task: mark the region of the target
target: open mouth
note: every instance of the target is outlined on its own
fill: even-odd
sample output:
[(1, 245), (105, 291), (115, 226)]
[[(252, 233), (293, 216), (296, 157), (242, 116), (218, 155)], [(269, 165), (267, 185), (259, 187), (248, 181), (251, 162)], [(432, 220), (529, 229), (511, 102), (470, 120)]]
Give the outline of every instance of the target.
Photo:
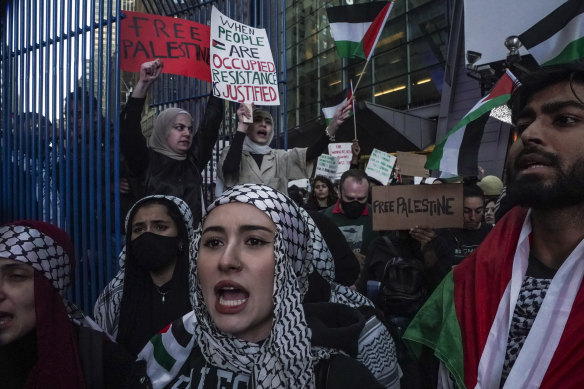
[(13, 318), (13, 315), (6, 312), (0, 312), (0, 329), (4, 328), (6, 326), (10, 323)]
[(545, 157), (540, 155), (534, 154), (530, 154), (525, 156), (524, 156), (519, 159), (517, 164), (520, 170), (529, 170), (533, 169), (549, 167), (553, 165), (552, 161)]
[(239, 307), (243, 305), (247, 302), (249, 297), (249, 293), (241, 286), (235, 283), (227, 282), (219, 282), (215, 287), (215, 293), (217, 297), (217, 305), (225, 309), (235, 308)]
[(258, 130), (257, 133), (258, 137), (259, 136), (267, 137), (268, 134), (266, 130)]

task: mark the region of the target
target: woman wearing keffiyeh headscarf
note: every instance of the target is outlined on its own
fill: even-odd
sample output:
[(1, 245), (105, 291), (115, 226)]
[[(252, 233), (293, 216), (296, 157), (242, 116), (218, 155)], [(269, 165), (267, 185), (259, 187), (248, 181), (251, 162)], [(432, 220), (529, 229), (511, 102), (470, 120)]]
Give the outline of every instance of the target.
[(138, 384), (140, 365), (134, 364), (133, 358), (119, 346), (108, 340), (96, 324), (71, 303), (63, 298), (70, 284), (73, 266), (72, 245), (66, 233), (50, 223), (35, 221), (19, 221), (0, 226), (0, 385), (1, 389), (24, 388), (50, 389), (55, 388), (128, 388)]
[(118, 342), (134, 355), (138, 353), (152, 336), (169, 323), (185, 314), (192, 309), (189, 297), (189, 263), (192, 256), (190, 249), (194, 233), (192, 215), (188, 206), (184, 201), (172, 196), (154, 195), (139, 199), (126, 216), (126, 244), (120, 255), (120, 270), (114, 278), (103, 290), (94, 307), (94, 319)]
[[(222, 151), (217, 169), (218, 179), (225, 188), (244, 183), (255, 183), (267, 185), (283, 193), (288, 193), (288, 182), (295, 179), (306, 178), (312, 173), (313, 163), (319, 155), (326, 151), (329, 142), (334, 141), (338, 129), (349, 116), (353, 99), (349, 101), (337, 109), (332, 120), (316, 143), (307, 148), (294, 148), (287, 150), (273, 149), (269, 146), (274, 136), (274, 123), (271, 113), (265, 109), (257, 108), (250, 112), (249, 107), (243, 104), (237, 109), (238, 123), (237, 130), (230, 145)], [(252, 123), (248, 123), (245, 118), (252, 119)]]
[[(241, 388), (384, 388), (366, 367), (355, 359), (360, 351), (359, 340), (368, 320), (356, 309), (351, 307), (371, 304), (362, 295), (331, 282), (330, 302), (302, 303), (303, 297), (309, 288), (308, 276), (316, 270), (326, 278), (335, 276), (331, 259), (323, 259), (329, 250), (309, 217), (286, 196), (265, 185), (246, 184), (231, 188), (213, 202), (194, 241), (196, 258), (191, 264), (193, 311), (173, 323), (150, 341), (137, 358), (146, 361), (148, 375), (155, 389), (172, 387), (181, 381), (191, 388), (215, 388), (219, 384)], [(379, 359), (396, 359), (388, 347), (377, 350)]]
[(160, 75), (163, 67), (163, 60), (157, 59), (141, 65), (140, 78), (121, 115), (120, 146), (128, 168), (135, 180), (130, 180), (130, 186), (136, 197), (140, 198), (146, 195), (157, 194), (171, 195), (183, 199), (190, 207), (196, 223), (200, 221), (204, 207), (201, 188), (202, 184), (201, 172), (210, 160), (223, 116), (223, 100), (210, 96), (203, 117), (199, 123), (198, 128), (194, 128), (192, 116), (184, 109), (170, 108), (163, 110), (156, 119), (148, 142), (142, 133), (141, 116), (148, 90)]

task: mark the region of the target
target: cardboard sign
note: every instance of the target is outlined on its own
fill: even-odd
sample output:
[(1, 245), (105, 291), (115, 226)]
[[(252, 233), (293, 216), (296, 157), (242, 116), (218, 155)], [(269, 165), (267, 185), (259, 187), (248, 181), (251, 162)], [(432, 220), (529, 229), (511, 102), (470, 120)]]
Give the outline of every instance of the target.
[(400, 174), (404, 175), (413, 176), (428, 177), (429, 173), (428, 169), (425, 169), (424, 166), (426, 162), (426, 156), (424, 155), (398, 151), (396, 154), (397, 158), (396, 164), (400, 167)]
[(462, 184), (445, 184), (441, 185), (412, 185), (378, 186), (372, 188), (373, 230), (402, 230), (409, 229), (418, 225), (425, 225), (434, 228), (445, 228), (450, 227), (459, 228), (463, 227), (463, 199)]
[(254, 28), (238, 22), (222, 14), (217, 8), (213, 6), (211, 17), (211, 70), (214, 96), (228, 100), (243, 103), (255, 103), (261, 105), (279, 105), (279, 95), (276, 69), (265, 29)]
[(335, 179), (340, 179), (341, 175), (346, 171), (350, 169), (352, 157), (351, 147), (352, 143), (348, 142), (343, 142), (339, 143), (330, 143), (328, 146), (329, 155), (333, 156), (337, 158), (338, 164)]
[(124, 11), (125, 17), (121, 21), (121, 33), (120, 66), (122, 70), (132, 72), (139, 72), (142, 63), (159, 58), (163, 59), (164, 63), (163, 72), (197, 78), (211, 83), (211, 74), (209, 65), (210, 51), (210, 28), (205, 25), (187, 20), (143, 13)]
[(332, 181), (335, 181), (338, 165), (338, 159), (332, 156), (326, 154), (321, 154), (318, 158), (314, 176), (323, 176), (328, 178)]
[(380, 182), (383, 185), (387, 185), (390, 180), (392, 171), (394, 167), (396, 161), (396, 157), (390, 154), (374, 148), (370, 156), (365, 172), (368, 176), (373, 178)]

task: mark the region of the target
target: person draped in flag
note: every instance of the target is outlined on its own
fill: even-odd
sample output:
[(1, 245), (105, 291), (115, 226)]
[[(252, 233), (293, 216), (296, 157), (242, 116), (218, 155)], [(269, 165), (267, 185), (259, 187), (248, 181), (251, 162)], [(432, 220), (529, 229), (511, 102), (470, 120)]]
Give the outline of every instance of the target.
[[(283, 193), (287, 193), (288, 181), (308, 177), (312, 174), (313, 164), (321, 153), (326, 151), (329, 143), (334, 140), (338, 129), (349, 116), (352, 108), (351, 99), (337, 109), (332, 120), (316, 143), (307, 148), (295, 148), (288, 150), (272, 149), (269, 145), (274, 136), (273, 119), (269, 111), (257, 107), (251, 113), (248, 106), (241, 104), (237, 111), (238, 121), (237, 131), (230, 146), (226, 147), (221, 154), (217, 170), (219, 179), (226, 188), (239, 184), (248, 183), (266, 184)], [(253, 118), (253, 123), (246, 123), (244, 117)]]
[[(399, 388), (399, 374), (393, 342), (387, 344), (375, 334), (380, 334), (357, 306), (372, 304), (361, 295), (332, 281), (334, 269), (327, 246), (311, 218), (287, 196), (265, 185), (245, 184), (228, 189), (209, 206), (208, 213), (196, 234), (194, 245), (196, 254), (190, 270), (194, 280), (191, 293), (193, 310), (155, 336), (137, 357), (141, 361), (146, 361), (148, 377), (154, 389), (175, 387), (204, 389), (222, 387), (255, 388)], [(327, 280), (327, 299), (314, 302), (302, 301), (310, 290), (309, 277), (316, 272)], [(375, 378), (373, 372), (386, 374), (392, 385), (382, 385)], [(388, 359), (392, 361), (392, 370), (380, 370), (380, 366), (388, 365)], [(365, 354), (361, 363), (358, 354)]]
[(539, 70), (528, 77), (509, 102), (512, 113), (512, 121), (521, 139), (510, 167), (507, 195), (515, 207), (506, 213), (479, 247), (447, 276), (409, 326), (404, 337), (413, 351), (420, 356), (428, 347), (441, 362), (438, 379), (440, 387), (475, 388), (584, 388), (584, 336), (581, 328), (584, 317), (584, 289), (582, 282), (584, 271), (584, 158), (584, 67), (580, 63)]

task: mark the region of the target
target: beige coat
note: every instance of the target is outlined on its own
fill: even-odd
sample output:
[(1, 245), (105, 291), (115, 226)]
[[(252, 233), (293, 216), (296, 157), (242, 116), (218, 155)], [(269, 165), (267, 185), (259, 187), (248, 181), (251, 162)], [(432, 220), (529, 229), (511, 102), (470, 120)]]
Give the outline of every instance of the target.
[(257, 164), (249, 152), (243, 150), (240, 168), (239, 175), (224, 177), (222, 169), (223, 164), (229, 150), (229, 146), (223, 150), (221, 154), (217, 171), (219, 178), (223, 181), (225, 189), (234, 185), (248, 183), (265, 184), (287, 195), (288, 181), (303, 178), (308, 178), (312, 172), (314, 162), (310, 160), (307, 164), (306, 157), (307, 148), (294, 148), (289, 150), (273, 149), (263, 157), (261, 168), (259, 168)]

